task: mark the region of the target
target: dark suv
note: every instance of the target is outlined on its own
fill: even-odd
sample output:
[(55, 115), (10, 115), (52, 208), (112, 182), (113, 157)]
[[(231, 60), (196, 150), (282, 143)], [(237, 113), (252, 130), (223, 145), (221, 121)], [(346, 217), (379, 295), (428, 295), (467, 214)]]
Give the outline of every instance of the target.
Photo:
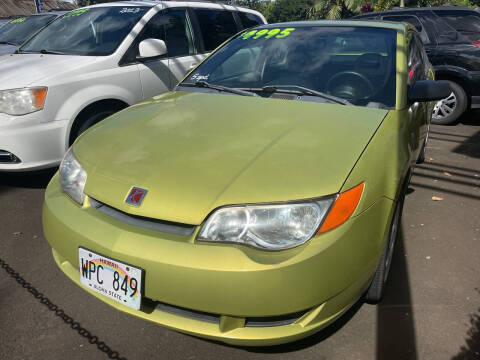
[(354, 17), (360, 19), (409, 22), (414, 25), (419, 32), (430, 61), (434, 65), (436, 79), (449, 80), (453, 92), (449, 97), (436, 104), (432, 118), (432, 122), (438, 124), (449, 124), (455, 122), (463, 112), (470, 108), (480, 108), (480, 12), (467, 7), (443, 6), (441, 7), (411, 8), (399, 8), (388, 11), (364, 14)]

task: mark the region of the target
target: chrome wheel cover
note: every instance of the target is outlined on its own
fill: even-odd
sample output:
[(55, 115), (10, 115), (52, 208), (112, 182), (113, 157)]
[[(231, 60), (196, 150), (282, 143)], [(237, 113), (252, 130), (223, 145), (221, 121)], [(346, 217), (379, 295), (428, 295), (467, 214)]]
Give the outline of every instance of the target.
[(433, 119), (440, 120), (450, 115), (456, 110), (457, 106), (457, 99), (453, 91), (448, 97), (437, 102), (434, 107), (433, 112), (433, 116), (432, 114)]

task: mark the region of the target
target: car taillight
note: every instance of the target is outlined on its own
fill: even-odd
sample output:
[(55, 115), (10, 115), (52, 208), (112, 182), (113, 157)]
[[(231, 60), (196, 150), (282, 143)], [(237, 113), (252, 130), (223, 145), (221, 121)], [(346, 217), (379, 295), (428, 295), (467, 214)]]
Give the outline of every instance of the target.
[(474, 41), (471, 43), (475, 46), (480, 48), (480, 41)]

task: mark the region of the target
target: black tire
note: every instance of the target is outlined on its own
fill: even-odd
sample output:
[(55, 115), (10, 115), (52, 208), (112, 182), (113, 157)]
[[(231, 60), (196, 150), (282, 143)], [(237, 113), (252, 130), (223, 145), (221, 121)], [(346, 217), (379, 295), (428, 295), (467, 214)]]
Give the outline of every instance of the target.
[(392, 218), (387, 240), (383, 249), (381, 257), (377, 269), (370, 285), (364, 296), (366, 303), (375, 304), (381, 301), (383, 294), (386, 281), (387, 281), (392, 262), (395, 243), (398, 233), (398, 229), (401, 223), (401, 218), (405, 194), (409, 181), (407, 180), (402, 188), (402, 189), (396, 204), (395, 211)]
[(420, 151), (419, 155), (416, 162), (417, 164), (421, 164), (425, 162), (426, 150), (426, 141), (424, 141), (422, 148)]
[(447, 98), (437, 102), (434, 108), (431, 121), (433, 124), (444, 125), (455, 123), (466, 110), (468, 101), (467, 100), (467, 95), (464, 89), (458, 84), (452, 81), (448, 81), (452, 89), (452, 94)]
[(70, 145), (85, 131), (92, 126), (117, 112), (121, 110), (126, 107), (119, 104), (114, 105), (106, 107), (92, 107), (94, 108), (84, 110), (75, 121), (72, 127), (70, 134), (69, 141)]

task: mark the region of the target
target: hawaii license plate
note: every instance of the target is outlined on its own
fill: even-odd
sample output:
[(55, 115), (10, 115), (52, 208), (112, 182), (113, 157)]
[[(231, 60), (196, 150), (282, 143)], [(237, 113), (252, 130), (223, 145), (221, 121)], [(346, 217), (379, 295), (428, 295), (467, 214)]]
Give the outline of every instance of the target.
[(138, 268), (101, 255), (79, 246), (79, 258), (80, 282), (86, 287), (131, 308), (138, 310), (140, 309), (141, 301), (142, 270)]

